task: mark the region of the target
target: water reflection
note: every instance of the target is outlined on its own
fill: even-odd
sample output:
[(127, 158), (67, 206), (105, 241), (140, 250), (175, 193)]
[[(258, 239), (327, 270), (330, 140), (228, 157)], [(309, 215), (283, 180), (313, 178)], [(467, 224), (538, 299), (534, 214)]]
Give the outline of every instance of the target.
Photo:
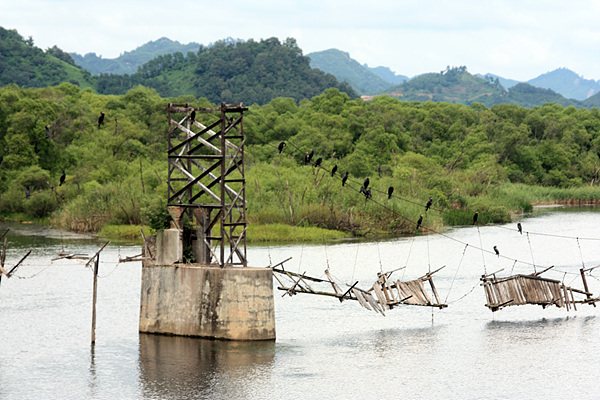
[(140, 333), (139, 355), (141, 388), (145, 398), (158, 398), (162, 399), (179, 398), (219, 398), (245, 398), (250, 397), (255, 389), (251, 384), (258, 375), (268, 374), (274, 360), (275, 341), (251, 342), (217, 341), (195, 338), (157, 335)]

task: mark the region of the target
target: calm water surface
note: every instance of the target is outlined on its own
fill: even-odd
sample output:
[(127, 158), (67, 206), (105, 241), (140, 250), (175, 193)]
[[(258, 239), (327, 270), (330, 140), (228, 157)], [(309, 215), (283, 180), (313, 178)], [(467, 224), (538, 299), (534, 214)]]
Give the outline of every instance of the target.
[[(410, 280), (445, 265), (434, 277), (440, 295), (450, 306), (443, 310), (407, 306), (388, 311), (385, 317), (363, 309), (355, 302), (340, 303), (336, 299), (300, 294), (291, 298), (275, 291), (277, 341), (264, 343), (240, 343), (140, 334), (138, 328), (141, 263), (119, 263), (118, 259), (138, 254), (141, 246), (114, 242), (102, 252), (98, 288), (96, 345), (90, 345), (92, 270), (73, 260), (50, 261), (60, 252), (93, 255), (105, 242), (96, 239), (27, 225), (1, 225), (10, 228), (7, 266), (12, 266), (29, 248), (34, 250), (12, 279), (3, 278), (0, 285), (0, 399), (392, 399), (555, 399), (600, 397), (600, 307), (578, 306), (578, 311), (531, 306), (509, 307), (495, 313), (487, 310), (479, 276), (502, 269), (501, 274), (528, 273), (555, 265), (545, 276), (582, 288), (578, 268), (600, 265), (600, 239), (600, 223), (599, 210), (546, 211), (521, 222), (527, 234), (519, 235), (513, 225), (455, 228), (441, 235), (376, 242), (345, 242), (336, 244), (250, 247), (249, 260), (253, 266), (268, 265), (293, 256), (286, 269), (321, 277), (327, 266), (340, 284), (359, 282), (363, 289), (372, 285), (377, 272), (406, 267), (394, 273), (393, 278)], [(600, 295), (600, 267), (589, 280), (591, 291)], [(497, 245), (503, 257), (494, 256), (492, 246)], [(566, 236), (561, 238), (537, 233)]]

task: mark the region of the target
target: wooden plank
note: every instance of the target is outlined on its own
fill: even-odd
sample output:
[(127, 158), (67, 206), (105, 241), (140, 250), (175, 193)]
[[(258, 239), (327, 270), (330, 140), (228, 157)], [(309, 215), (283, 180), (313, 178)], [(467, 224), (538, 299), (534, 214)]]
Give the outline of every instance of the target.
[(373, 288), (381, 306), (381, 307), (385, 309), (388, 308), (387, 301), (381, 289), (380, 285), (377, 281), (373, 286)]
[(354, 288), (353, 287), (352, 291), (355, 296), (362, 307), (366, 308), (368, 310), (372, 310), (368, 303), (365, 299), (361, 291)]
[(370, 293), (365, 292), (364, 295), (364, 297), (374, 310), (380, 313), (385, 316), (385, 312), (383, 308), (378, 304)]

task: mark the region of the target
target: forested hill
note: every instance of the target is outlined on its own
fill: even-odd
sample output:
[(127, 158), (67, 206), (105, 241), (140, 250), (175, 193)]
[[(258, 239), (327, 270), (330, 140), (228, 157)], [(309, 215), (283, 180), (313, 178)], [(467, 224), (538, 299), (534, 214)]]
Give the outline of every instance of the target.
[(122, 74), (130, 74), (135, 73), (140, 66), (149, 61), (161, 55), (179, 52), (183, 54), (190, 52), (196, 53), (201, 45), (194, 42), (183, 44), (164, 37), (144, 44), (133, 50), (120, 55), (119, 57), (112, 59), (103, 58), (93, 53), (88, 53), (83, 56), (76, 53), (70, 53), (75, 63), (81, 67), (96, 75), (101, 73)]
[(75, 65), (71, 56), (55, 46), (45, 51), (34, 46), (31, 38), (26, 40), (15, 30), (8, 30), (0, 27), (0, 86), (14, 84), (24, 87), (42, 87), (58, 85), (63, 82), (69, 82), (84, 88), (93, 86), (94, 80), (89, 72), (80, 68)]
[(505, 103), (514, 104), (526, 107), (534, 107), (549, 103), (554, 103), (566, 106), (584, 107), (588, 104), (571, 99), (567, 99), (561, 95), (549, 89), (538, 88), (526, 83), (520, 83), (507, 90), (502, 86), (498, 78), (493, 77), (483, 78), (470, 74), (465, 67), (461, 66), (447, 69), (439, 73), (430, 73), (421, 75), (399, 85), (392, 87), (385, 92), (392, 96), (405, 101), (426, 101), (430, 100), (436, 102), (442, 101), (452, 103), (469, 105), (473, 103), (481, 103), (487, 106)]
[[(600, 163), (600, 111), (549, 104), (531, 109), (502, 103), (488, 108), (480, 104), (470, 106), (438, 102), (405, 102), (382, 95), (367, 103), (331, 88), (319, 95), (299, 103), (290, 98), (276, 98), (264, 106), (252, 105), (244, 115), (244, 127), (248, 145), (246, 150), (248, 218), (252, 226), (275, 223), (333, 228), (361, 235), (377, 230), (389, 233), (415, 233), (415, 223), (430, 195), (435, 203), (423, 222), (425, 228), (467, 223), (477, 209), (482, 223), (508, 221), (510, 212), (525, 212), (533, 202), (572, 199), (600, 201), (598, 167)], [(11, 85), (0, 88), (0, 216), (21, 219), (49, 216), (56, 225), (79, 231), (95, 231), (107, 224), (149, 224), (157, 228), (169, 220), (166, 211), (168, 165), (165, 133), (168, 128), (164, 108), (166, 104), (188, 102), (194, 107), (214, 107), (204, 99), (195, 99), (188, 95), (175, 98), (161, 98), (154, 90), (138, 86), (124, 95), (103, 96), (64, 82), (60, 86), (28, 90)], [(373, 203), (358, 190), (367, 176), (370, 180), (369, 188)], [(196, 119), (206, 125), (214, 121), (214, 115), (198, 113)], [(313, 162), (305, 163), (303, 155), (314, 149)], [(347, 172), (350, 178), (344, 187), (339, 178)], [(105, 115), (104, 124), (97, 124), (101, 110)], [(387, 196), (389, 186), (396, 188), (393, 197)], [(287, 144), (281, 153), (277, 150), (282, 141)]]
[(346, 93), (353, 98), (357, 97), (353, 89), (346, 83), (341, 83), (332, 75), (310, 67), (308, 58), (302, 55), (302, 51), (297, 45), (295, 39), (289, 38), (282, 43), (276, 38), (270, 38), (259, 42), (252, 40), (230, 44), (218, 42), (209, 48), (201, 47), (197, 54), (191, 53), (185, 55), (178, 53), (160, 56), (143, 65), (135, 74), (122, 76), (101, 74), (98, 78), (97, 91), (102, 94), (121, 94), (138, 84), (153, 88), (162, 96), (192, 95), (196, 97), (205, 97), (212, 102), (242, 102), (246, 104), (265, 104), (277, 97), (290, 97), (298, 101), (311, 98), (330, 88), (336, 88)]
[(214, 103), (227, 102), (241, 102), (245, 104), (265, 104), (277, 97), (289, 97), (299, 101), (312, 98), (329, 88), (336, 88), (355, 98), (356, 94), (348, 84), (339, 82), (334, 76), (311, 68), (307, 57), (303, 56), (294, 39), (288, 39), (282, 43), (275, 37), (258, 42), (251, 40), (247, 42), (216, 42), (210, 48), (199, 46), (199, 51), (185, 54), (179, 52), (159, 56), (146, 63), (137, 72), (130, 75), (104, 74), (93, 76), (88, 71), (76, 66), (71, 55), (56, 47), (44, 51), (34, 46), (33, 39), (24, 40), (16, 31), (0, 28), (0, 86), (15, 84), (23, 88), (56, 86), (67, 81), (83, 88), (91, 88), (101, 94), (123, 94), (137, 85), (153, 88), (164, 97), (184, 95), (206, 98)]

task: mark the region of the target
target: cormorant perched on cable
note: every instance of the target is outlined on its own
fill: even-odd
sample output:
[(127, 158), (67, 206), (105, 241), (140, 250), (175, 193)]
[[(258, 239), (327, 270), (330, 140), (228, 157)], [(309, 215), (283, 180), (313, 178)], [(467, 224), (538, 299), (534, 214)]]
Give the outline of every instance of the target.
[(60, 177), (59, 182), (59, 186), (60, 186), (64, 183), (66, 178), (66, 174), (64, 170), (63, 171), (63, 172), (61, 176)]
[(519, 233), (522, 234), (522, 226), (520, 222), (517, 223), (517, 228)]
[(30, 188), (31, 187), (27, 186), (26, 185), (25, 190), (26, 199), (30, 199)]
[(420, 227), (422, 223), (423, 219), (423, 215), (420, 215), (420, 216), (417, 222), (416, 230), (418, 230)]
[(321, 165), (322, 161), (322, 157), (320, 157), (315, 161), (315, 165), (313, 166), (318, 167)]
[(359, 189), (360, 193), (364, 194), (367, 199), (368, 199), (372, 198), (371, 191), (369, 188), (368, 190), (363, 186)]
[(500, 253), (496, 245), (494, 246), (493, 247), (494, 251), (497, 256), (499, 257)]
[(309, 164), (311, 160), (314, 155), (314, 149), (311, 149), (311, 153), (307, 152), (305, 158), (305, 165), (307, 165)]
[(50, 125), (46, 125), (45, 128), (45, 133), (47, 137), (48, 140), (52, 139), (51, 138), (50, 129)]
[(335, 174), (338, 168), (337, 164), (336, 163), (332, 169), (331, 174), (332, 178)]
[(394, 191), (394, 187), (390, 186), (388, 189), (388, 200), (392, 198), (391, 197)]
[(104, 121), (105, 113), (102, 111), (98, 119), (98, 128), (100, 128), (102, 124), (103, 126)]
[(344, 186), (348, 178), (348, 172), (346, 172), (342, 177), (342, 186)]
[(278, 146), (278, 152), (281, 153), (282, 153), (282, 152), (286, 146), (286, 143), (285, 142), (281, 142)]
[(474, 226), (477, 222), (478, 218), (478, 212), (475, 212), (474, 216), (473, 217), (473, 224)]
[(195, 118), (196, 114), (195, 110), (192, 110), (191, 114), (190, 115), (191, 124), (193, 124), (195, 122)]
[(432, 197), (430, 197), (425, 207), (425, 211), (427, 212), (428, 210), (432, 205), (433, 200)]
[(367, 177), (364, 182), (363, 185), (365, 189), (367, 189), (369, 185), (370, 181), (368, 177)]

